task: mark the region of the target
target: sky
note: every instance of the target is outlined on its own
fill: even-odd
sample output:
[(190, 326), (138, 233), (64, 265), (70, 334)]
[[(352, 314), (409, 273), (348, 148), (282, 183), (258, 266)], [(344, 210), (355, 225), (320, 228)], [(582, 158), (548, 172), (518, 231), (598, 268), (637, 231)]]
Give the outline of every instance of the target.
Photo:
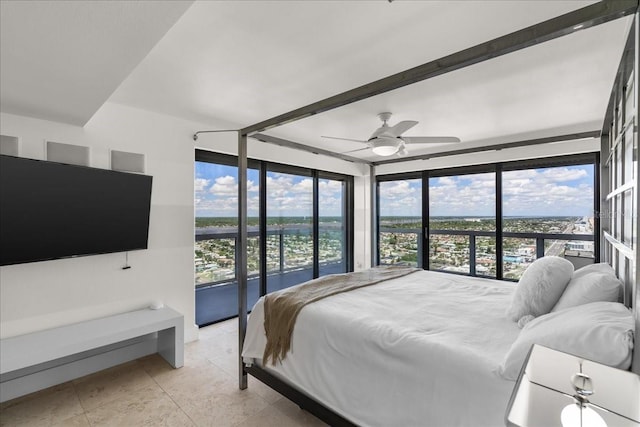
[[(237, 199), (238, 184), (236, 167), (200, 162), (196, 162), (195, 183), (195, 205), (197, 217), (232, 217), (237, 215)], [(313, 182), (312, 178), (281, 173), (267, 172), (267, 215), (276, 217), (283, 216), (312, 216), (312, 204)], [(342, 182), (322, 179), (319, 182), (319, 216), (340, 216), (342, 211)], [(259, 200), (259, 179), (258, 170), (248, 169), (248, 202), (247, 206), (248, 216), (258, 216)]]
[[(591, 216), (593, 212), (593, 164), (503, 172), (503, 216)], [(495, 177), (492, 173), (430, 178), (430, 215), (435, 216), (493, 216), (495, 212)], [(232, 217), (237, 215), (237, 167), (196, 162), (195, 191), (196, 216)], [(267, 176), (267, 206), (268, 216), (312, 216), (312, 179), (308, 177), (269, 172)], [(421, 179), (384, 182), (380, 182), (380, 216), (421, 216)], [(342, 207), (342, 184), (338, 181), (320, 180), (320, 216), (340, 216)], [(258, 171), (249, 169), (248, 174), (248, 216), (258, 216)]]
[[(549, 168), (545, 168), (503, 172), (503, 216), (593, 216), (593, 165), (587, 165)], [(495, 177), (492, 173), (447, 177), (431, 178), (429, 191), (431, 216), (495, 216)], [(380, 216), (421, 216), (421, 179), (380, 182)]]

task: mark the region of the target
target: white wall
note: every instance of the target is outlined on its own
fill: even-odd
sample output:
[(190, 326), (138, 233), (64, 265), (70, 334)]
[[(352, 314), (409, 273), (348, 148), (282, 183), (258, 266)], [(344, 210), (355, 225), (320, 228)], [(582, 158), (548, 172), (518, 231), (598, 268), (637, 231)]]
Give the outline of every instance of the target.
[(192, 133), (204, 125), (189, 122), (107, 102), (84, 128), (8, 114), (1, 114), (0, 134), (20, 137), (21, 157), (44, 159), (44, 141), (48, 140), (91, 147), (91, 166), (99, 168), (109, 168), (109, 149), (146, 154), (146, 174), (153, 176), (149, 240), (149, 249), (129, 252), (130, 269), (122, 270), (125, 260), (125, 253), (107, 254), (0, 267), (0, 333), (3, 338), (93, 318), (145, 307), (153, 300), (160, 300), (185, 315), (185, 340), (197, 339), (197, 329), (194, 325), (194, 292), (193, 239), (194, 231), (193, 190), (194, 159)]

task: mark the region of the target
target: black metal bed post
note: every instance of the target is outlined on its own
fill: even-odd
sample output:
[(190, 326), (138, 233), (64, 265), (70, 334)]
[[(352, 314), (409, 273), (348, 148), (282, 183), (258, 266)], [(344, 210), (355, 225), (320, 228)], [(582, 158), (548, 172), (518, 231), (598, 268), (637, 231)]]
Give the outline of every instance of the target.
[(238, 237), (236, 250), (237, 258), (237, 263), (236, 267), (238, 286), (238, 346), (239, 389), (243, 390), (247, 388), (247, 374), (245, 371), (242, 356), (242, 350), (246, 333), (247, 323), (247, 162), (247, 134), (240, 132), (238, 134)]
[(374, 267), (378, 265), (379, 256), (378, 255), (378, 238), (379, 234), (378, 215), (378, 199), (377, 186), (375, 174), (375, 167), (372, 165), (369, 166), (369, 177), (370, 193), (369, 208), (370, 206), (371, 242), (370, 255), (371, 263), (370, 267)]

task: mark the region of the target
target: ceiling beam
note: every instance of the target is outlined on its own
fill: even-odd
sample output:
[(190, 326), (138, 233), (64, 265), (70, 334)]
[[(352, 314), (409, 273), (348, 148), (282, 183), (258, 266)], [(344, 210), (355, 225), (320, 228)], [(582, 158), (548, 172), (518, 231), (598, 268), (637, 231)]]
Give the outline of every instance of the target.
[(443, 157), (466, 154), (488, 151), (496, 151), (513, 148), (542, 144), (592, 138), (599, 138), (602, 133), (598, 130), (592, 131), (541, 138), (537, 139), (525, 140), (467, 148), (414, 156), (408, 157), (402, 157), (386, 160), (371, 163), (375, 166), (417, 160), (427, 160), (433, 158)]
[(266, 130), (324, 112), (412, 84), (475, 64), (578, 31), (635, 13), (638, 9), (638, 0), (605, 0), (489, 41), (392, 75), (305, 106), (243, 128), (241, 132), (248, 135)]
[(258, 133), (250, 135), (250, 137), (260, 141), (285, 147), (308, 152), (315, 154), (324, 155), (340, 159), (351, 162), (369, 165), (372, 163), (369, 161), (339, 153), (337, 153), (327, 150), (298, 143), (284, 139)]

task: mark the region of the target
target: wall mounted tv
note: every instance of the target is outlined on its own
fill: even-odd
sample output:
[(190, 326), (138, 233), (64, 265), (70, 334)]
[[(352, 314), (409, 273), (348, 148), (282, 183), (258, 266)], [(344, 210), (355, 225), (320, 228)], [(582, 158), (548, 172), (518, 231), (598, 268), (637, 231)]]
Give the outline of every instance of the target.
[(152, 180), (151, 176), (0, 155), (0, 265), (10, 265), (78, 256), (128, 251), (147, 248)]

